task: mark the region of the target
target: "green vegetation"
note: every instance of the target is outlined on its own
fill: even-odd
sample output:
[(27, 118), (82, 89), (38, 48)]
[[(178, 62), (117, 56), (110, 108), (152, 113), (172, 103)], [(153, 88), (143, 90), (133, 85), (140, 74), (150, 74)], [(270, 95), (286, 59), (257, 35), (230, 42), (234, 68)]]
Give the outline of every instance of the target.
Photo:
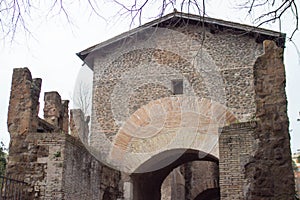
[(54, 153), (54, 158), (62, 157), (61, 156), (61, 152), (60, 151), (56, 151), (58, 152)]
[(0, 147), (0, 176), (2, 176), (6, 173), (5, 172), (7, 161), (6, 162), (7, 153), (4, 151), (6, 150), (4, 145), (2, 141)]

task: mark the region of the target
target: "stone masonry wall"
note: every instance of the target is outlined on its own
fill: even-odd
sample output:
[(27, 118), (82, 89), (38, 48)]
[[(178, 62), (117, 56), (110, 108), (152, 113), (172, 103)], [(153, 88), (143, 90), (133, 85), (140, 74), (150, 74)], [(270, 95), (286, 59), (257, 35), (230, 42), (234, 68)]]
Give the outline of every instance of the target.
[(38, 122), (37, 117), (38, 119), (39, 103), (39, 98), (41, 87), (42, 79), (33, 79), (30, 72), (28, 68), (20, 68), (18, 69), (14, 69), (13, 73), (10, 98), (9, 104), (8, 117), (7, 123), (8, 129), (12, 137), (24, 134), (32, 131), (36, 131), (38, 126)]
[(285, 91), (285, 69), (283, 63), (283, 49), (276, 46), (275, 42), (266, 40), (264, 43), (264, 54), (257, 59), (254, 66), (255, 101), (257, 105), (256, 114), (258, 125), (255, 131), (254, 137), (259, 143), (254, 155), (254, 162), (249, 164), (245, 169), (246, 179), (252, 180), (248, 192), (247, 197), (252, 200), (261, 199), (267, 199), (290, 200), (294, 199), (295, 194), (294, 175), (293, 177), (290, 143), (290, 137), (288, 128), (289, 124), (287, 114), (287, 103)]
[(58, 133), (29, 133), (26, 138), (22, 137), (23, 151), (19, 153), (20, 160), (10, 160), (7, 173), (8, 176), (13, 175), (19, 177), (24, 175), (24, 180), (31, 186), (27, 188), (28, 194), (27, 199), (72, 199), (76, 200), (103, 199), (104, 191), (112, 199), (116, 199), (120, 196), (119, 187), (120, 173), (109, 168), (97, 161), (85, 148), (79, 140), (69, 135)]
[[(44, 112), (45, 120), (38, 117), (39, 98), (41, 83), (41, 79), (32, 79), (30, 71), (26, 68), (14, 69), (12, 80), (12, 85), (10, 103), (8, 117), (8, 127), (11, 137), (6, 175), (27, 183), (25, 189), (27, 195), (22, 198), (26, 199), (61, 200), (65, 199), (80, 200), (101, 199), (112, 200), (116, 199), (122, 195), (121, 190), (119, 190), (120, 172), (114, 170), (107, 167), (93, 157), (78, 138), (67, 134), (69, 121), (68, 116), (68, 101), (61, 101), (60, 95), (56, 92), (48, 92), (45, 96), (45, 105)], [(80, 131), (73, 126), (73, 130)]]
[[(27, 134), (33, 131), (36, 131), (38, 127), (39, 98), (42, 80), (40, 79), (33, 79), (28, 68), (20, 68), (18, 69), (14, 69), (13, 73), (10, 98), (9, 104), (7, 125), (11, 138), (9, 148), (9, 152), (8, 163), (6, 173), (7, 176), (17, 177), (19, 179), (30, 183), (30, 177), (35, 176), (36, 181), (42, 180), (43, 176), (32, 174), (36, 171), (44, 172), (44, 167), (42, 164), (30, 167), (28, 163), (37, 159), (35, 154), (31, 154), (32, 151), (38, 151), (38, 149), (32, 149), (28, 150), (28, 145), (25, 141)], [(29, 191), (29, 198), (34, 198), (33, 188), (29, 186), (24, 189)]]
[(120, 47), (103, 49), (98, 56), (95, 52), (94, 67), (93, 104), (91, 140), (94, 147), (101, 146), (101, 141), (98, 141), (98, 134), (104, 134), (111, 140), (125, 121), (129, 118), (131, 114), (142, 106), (153, 100), (173, 95), (172, 90), (172, 80), (183, 79), (183, 94), (211, 99), (224, 105), (236, 116), (239, 121), (247, 121), (254, 117), (256, 108), (254, 95), (253, 74), (253, 65), (256, 59), (263, 52), (262, 43), (256, 41), (254, 37), (231, 30), (226, 30), (212, 33), (206, 28), (185, 24), (185, 25), (160, 29), (150, 33), (140, 33), (132, 40), (125, 41)]
[(92, 156), (90, 152), (85, 149), (81, 142), (68, 135), (66, 138), (66, 144), (64, 154), (65, 158), (63, 168), (63, 177), (62, 181), (63, 185), (62, 187), (65, 194), (64, 199), (85, 200), (96, 199), (105, 200), (115, 200), (122, 196), (122, 194), (118, 188), (123, 186), (119, 185), (121, 177), (120, 172), (113, 170), (101, 163)]
[[(282, 62), (282, 55), (265, 52), (263, 56), (263, 43), (253, 35), (228, 28), (210, 32), (209, 28), (196, 25), (178, 23), (165, 29), (161, 27), (152, 32), (142, 31), (123, 41), (120, 46), (107, 45), (94, 54), (94, 63), (93, 104), (91, 142), (92, 146), (101, 148), (102, 141), (98, 135), (104, 135), (112, 141), (120, 128), (130, 117), (133, 112), (150, 102), (168, 96), (172, 96), (172, 81), (180, 79), (183, 81), (183, 95), (201, 97), (215, 101), (227, 107), (237, 119), (235, 123), (241, 123), (224, 128), (220, 140), (220, 183), (222, 199), (240, 199), (245, 198), (250, 200), (269, 199), (290, 199), (293, 195), (293, 182), (291, 168), (288, 128), (288, 121), (286, 115), (286, 99), (284, 91), (284, 86), (285, 77)], [(257, 119), (257, 127), (250, 123), (245, 123)], [(284, 170), (284, 179), (278, 169)], [(274, 51), (280, 53), (279, 49)], [(284, 185), (280, 188), (280, 183)]]
[(294, 180), (292, 166), (290, 147), (290, 138), (288, 130), (287, 105), (285, 90), (285, 74), (283, 62), (283, 50), (271, 41), (264, 41), (264, 47), (265, 53), (256, 60), (254, 67), (254, 76), (256, 111), (255, 117), (255, 122), (233, 124), (228, 127), (223, 127), (219, 142), (220, 154), (220, 178), (221, 198), (225, 200), (243, 199), (252, 200), (291, 200), (295, 198)]

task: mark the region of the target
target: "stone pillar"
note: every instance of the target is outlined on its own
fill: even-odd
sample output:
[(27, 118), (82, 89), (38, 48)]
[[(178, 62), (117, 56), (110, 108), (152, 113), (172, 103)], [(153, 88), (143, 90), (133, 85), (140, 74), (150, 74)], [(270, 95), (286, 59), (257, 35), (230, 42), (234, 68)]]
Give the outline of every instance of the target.
[(130, 182), (124, 182), (123, 193), (124, 191), (124, 200), (133, 200), (133, 184)]
[(61, 124), (58, 126), (66, 133), (70, 132), (69, 131), (68, 128), (69, 130), (69, 107), (68, 109), (69, 101), (67, 100), (63, 100), (62, 103), (62, 114), (61, 119), (62, 117)]
[(17, 68), (13, 70), (11, 90), (9, 105), (8, 114), (8, 122), (7, 120), (8, 130), (12, 137), (15, 136), (30, 132), (34, 132), (37, 130), (38, 122), (39, 98), (41, 87), (42, 79), (33, 79), (30, 72), (28, 68)]
[(61, 121), (62, 103), (61, 98), (58, 92), (45, 92), (44, 99), (44, 120), (53, 125), (57, 127), (61, 124), (60, 119)]
[(264, 41), (264, 54), (257, 59), (254, 65), (254, 83), (256, 103), (256, 116), (258, 124), (255, 134), (255, 139), (258, 140), (258, 146), (254, 156), (254, 162), (250, 163), (245, 170), (246, 178), (252, 180), (249, 186), (248, 200), (264, 199), (279, 199), (290, 200), (294, 199), (295, 191), (294, 177), (292, 167), (290, 144), (289, 125), (287, 114), (287, 103), (285, 91), (285, 70), (283, 62), (283, 49), (276, 46), (275, 42), (271, 41)]
[(89, 116), (85, 118), (84, 114), (81, 109), (71, 109), (70, 112), (70, 127), (71, 135), (73, 136), (81, 139), (83, 143), (87, 143), (88, 141), (89, 128), (88, 125), (90, 118)]
[(121, 199), (126, 200), (133, 200), (133, 185), (132, 180), (129, 174), (125, 173), (126, 172), (121, 172), (121, 183), (123, 186), (122, 191), (123, 189), (123, 198)]
[[(6, 171), (6, 176), (12, 177), (16, 177), (18, 180), (25, 181), (28, 174), (33, 171), (32, 169), (28, 170), (29, 163), (35, 156), (34, 154), (28, 153), (28, 141), (25, 140), (32, 132), (36, 132), (38, 127), (39, 96), (40, 94), (42, 79), (33, 79), (30, 72), (28, 68), (17, 68), (13, 70), (11, 90), (8, 113), (8, 119), (7, 123), (9, 132), (11, 137), (9, 148), (9, 154), (7, 166)], [(23, 187), (23, 191), (28, 191), (33, 189), (30, 184)], [(24, 197), (24, 199), (32, 199), (34, 198), (28, 197)]]

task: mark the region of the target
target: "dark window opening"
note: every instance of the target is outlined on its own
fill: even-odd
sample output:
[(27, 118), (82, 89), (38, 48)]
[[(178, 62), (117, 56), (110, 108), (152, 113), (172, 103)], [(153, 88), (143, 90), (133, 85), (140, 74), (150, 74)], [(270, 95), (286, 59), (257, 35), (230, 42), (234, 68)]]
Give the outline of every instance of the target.
[(181, 79), (177, 79), (179, 80), (172, 80), (172, 90), (174, 95), (184, 94), (183, 93), (183, 80)]

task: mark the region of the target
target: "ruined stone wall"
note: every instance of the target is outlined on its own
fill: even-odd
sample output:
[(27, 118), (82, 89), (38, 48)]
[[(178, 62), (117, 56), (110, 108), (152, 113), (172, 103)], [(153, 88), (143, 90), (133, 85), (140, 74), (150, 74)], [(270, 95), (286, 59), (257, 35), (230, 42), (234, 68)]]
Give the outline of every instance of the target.
[[(294, 180), (291, 163), (288, 128), (288, 119), (286, 113), (285, 76), (282, 61), (282, 49), (276, 47), (274, 43), (266, 42), (265, 55), (259, 56), (262, 52), (262, 44), (256, 42), (254, 37), (231, 30), (221, 30), (211, 33), (193, 25), (172, 28), (175, 37), (169, 37), (168, 31), (158, 29), (154, 32), (141, 34), (121, 47), (120, 51), (113, 50), (95, 59), (94, 74), (92, 132), (92, 146), (98, 148), (104, 142), (96, 135), (102, 133), (112, 140), (120, 128), (132, 113), (153, 100), (174, 95), (172, 80), (183, 79), (183, 95), (202, 97), (223, 104), (237, 119), (235, 123), (222, 129), (219, 144), (220, 178), (221, 198), (225, 200), (243, 199), (254, 200), (262, 199), (287, 200), (294, 198)], [(27, 68), (14, 70), (8, 120), (8, 129), (11, 135), (11, 140), (7, 173), (27, 182), (28, 199), (94, 199), (116, 199), (122, 195), (120, 189), (120, 173), (106, 167), (95, 159), (77, 139), (79, 133), (73, 133), (74, 137), (67, 134), (67, 103), (62, 101), (59, 95), (54, 92), (46, 100), (49, 106), (45, 107), (45, 120), (38, 118), (38, 100), (41, 83), (41, 79), (33, 79)], [(196, 175), (186, 178), (185, 186), (190, 189), (200, 176)], [(80, 122), (87, 122), (81, 115)], [(87, 135), (83, 133), (85, 140), (89, 140)], [(187, 170), (193, 171), (190, 165)], [(185, 193), (189, 198), (193, 195)], [(155, 42), (148, 39), (153, 37)]]
[(79, 121), (83, 118), (72, 120), (73, 127), (72, 131), (78, 131), (72, 135), (67, 134), (69, 121), (68, 116), (68, 101), (62, 101), (60, 95), (56, 92), (49, 92), (45, 94), (45, 103), (44, 112), (45, 120), (38, 117), (39, 96), (41, 83), (41, 79), (32, 79), (30, 71), (26, 68), (14, 69), (10, 102), (8, 117), (8, 127), (11, 137), (6, 175), (28, 183), (24, 189), (27, 194), (23, 199), (72, 199), (76, 200), (89, 199), (116, 199), (122, 195), (121, 190), (119, 190), (120, 172), (111, 169), (95, 159), (78, 138), (78, 132), (83, 129), (74, 127), (75, 120)]
[(19, 138), (22, 142), (22, 152), (19, 151), (18, 160), (13, 160), (18, 156), (9, 157), (9, 164), (7, 170), (7, 176), (12, 175), (19, 178), (24, 176), (24, 181), (29, 184), (27, 199), (72, 199), (76, 200), (89, 199), (103, 199), (104, 192), (106, 191), (106, 195), (110, 195), (110, 199), (116, 199), (120, 196), (119, 187), (120, 173), (109, 168), (95, 159), (85, 148), (79, 140), (69, 135), (58, 133), (29, 133), (27, 137)]
[(283, 50), (271, 41), (264, 41), (264, 47), (265, 53), (256, 60), (254, 67), (254, 77), (256, 110), (255, 117), (255, 122), (235, 124), (223, 128), (219, 143), (220, 155), (220, 177), (221, 197), (228, 200), (245, 198), (251, 200), (262, 199), (287, 200), (295, 198), (294, 179), (292, 170), (292, 166), (290, 146), (290, 138), (288, 130), (287, 105), (285, 90), (285, 74), (283, 62)]
[(77, 140), (70, 136), (66, 136), (66, 141), (64, 154), (65, 158), (63, 168), (63, 185), (62, 187), (65, 194), (64, 199), (76, 199), (80, 200), (85, 199), (100, 199), (105, 200), (105, 198), (112, 199), (116, 199), (122, 195), (119, 189), (120, 176), (120, 172), (113, 170), (101, 163), (93, 157), (89, 151), (87, 151), (80, 141)]
[(19, 136), (20, 135), (25, 134), (32, 131), (36, 131), (38, 127), (39, 100), (40, 93), (42, 80), (37, 78), (33, 80), (30, 72), (28, 68), (20, 68), (18, 69), (14, 69), (11, 87), (11, 91), (9, 104), (7, 124), (11, 137)]
[(65, 134), (55, 133), (40, 133), (32, 132), (17, 138), (11, 138), (10, 148), (19, 150), (16, 155), (15, 152), (9, 152), (7, 171), (7, 176), (16, 176), (20, 180), (25, 182), (29, 185), (26, 189), (27, 195), (24, 199), (53, 199), (51, 198), (63, 199), (62, 181), (63, 167), (63, 154), (65, 139)]
[[(32, 176), (38, 182), (44, 179), (43, 174), (45, 170), (44, 164), (33, 165), (29, 166), (31, 161), (35, 162), (37, 159), (37, 154), (38, 150), (42, 155), (45, 150), (37, 148), (29, 148), (26, 138), (28, 133), (37, 131), (39, 124), (38, 116), (39, 104), (39, 98), (42, 80), (40, 79), (33, 79), (28, 68), (21, 68), (17, 69), (14, 69), (13, 73), (9, 105), (7, 125), (11, 138), (9, 148), (9, 154), (6, 175), (14, 177), (30, 184), (24, 189), (29, 191), (29, 198), (34, 198), (34, 192), (31, 182)], [(35, 175), (34, 172), (42, 172)]]
[(247, 179), (253, 180), (249, 187), (249, 192), (247, 195), (249, 199), (269, 198), (274, 199), (294, 199), (295, 192), (294, 188), (295, 186), (292, 168), (291, 152), (290, 147), (289, 123), (287, 115), (287, 101), (285, 91), (285, 69), (283, 63), (283, 49), (276, 46), (275, 42), (269, 41), (264, 41), (264, 54), (257, 59), (254, 65), (254, 76), (256, 110), (256, 116), (258, 124), (254, 137), (258, 142), (258, 146), (254, 156), (255, 161), (247, 166), (245, 173)]

